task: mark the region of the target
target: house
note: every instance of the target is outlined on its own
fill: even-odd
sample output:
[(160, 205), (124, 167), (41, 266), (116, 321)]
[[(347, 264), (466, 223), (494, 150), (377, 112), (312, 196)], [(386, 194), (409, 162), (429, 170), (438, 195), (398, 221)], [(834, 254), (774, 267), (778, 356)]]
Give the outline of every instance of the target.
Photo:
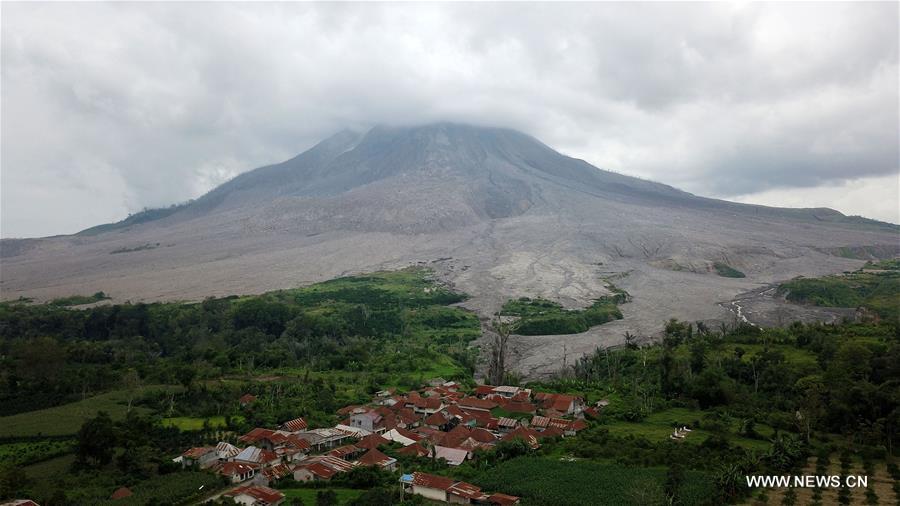
[(375, 449), (383, 445), (389, 445), (391, 441), (377, 434), (371, 434), (364, 437), (358, 441), (355, 445), (356, 447), (366, 449)]
[(247, 506), (277, 506), (283, 503), (285, 499), (285, 495), (279, 491), (265, 486), (255, 485), (239, 487), (225, 493), (224, 496), (232, 498), (235, 503)]
[(325, 465), (320, 462), (314, 462), (312, 463), (299, 466), (294, 470), (294, 479), (297, 481), (329, 481), (338, 471)]
[(515, 386), (495, 386), (493, 390), (492, 394), (508, 399), (512, 399), (514, 397), (521, 396), (517, 398), (520, 398), (524, 395), (526, 401), (529, 397), (530, 399), (531, 389), (523, 389), (519, 387)]
[(535, 401), (545, 410), (553, 410), (566, 415), (578, 415), (584, 410), (585, 404), (582, 398), (566, 394), (544, 393), (536, 393), (534, 396)]
[(248, 480), (254, 476), (256, 472), (256, 466), (235, 462), (225, 462), (219, 464), (215, 467), (216, 473), (226, 477), (233, 483), (237, 483)]
[(278, 464), (264, 469), (257, 474), (254, 479), (254, 484), (262, 485), (266, 486), (283, 478), (292, 475), (292, 471), (286, 464)]
[(502, 433), (509, 432), (519, 427), (519, 423), (516, 419), (505, 417), (501, 417), (497, 422), (497, 429)]
[(358, 465), (373, 467), (378, 467), (391, 472), (396, 469), (397, 460), (388, 456), (376, 449), (371, 449), (358, 459)]
[(442, 410), (434, 413), (426, 417), (423, 422), (425, 426), (439, 430), (445, 430), (450, 422), (454, 418), (446, 411)]
[(460, 400), (457, 404), (460, 408), (467, 410), (475, 410), (488, 412), (498, 406), (497, 402), (487, 399), (480, 399), (476, 397), (467, 397)]
[(455, 466), (461, 465), (466, 459), (470, 458), (470, 452), (464, 449), (454, 448), (436, 445), (433, 449), (434, 455), (436, 459), (444, 459), (448, 465)]
[(415, 457), (426, 457), (430, 455), (430, 451), (419, 443), (415, 443), (397, 451), (398, 454)]
[(229, 443), (225, 442), (219, 442), (216, 447), (215, 451), (216, 457), (219, 461), (225, 461), (239, 454), (241, 450), (233, 445)]
[(419, 472), (413, 472), (415, 473), (402, 475), (400, 481), (404, 491), (408, 491), (413, 494), (420, 495), (433, 501), (448, 502), (447, 497), (447, 490), (454, 484), (454, 480), (442, 476), (438, 476)]
[(352, 414), (349, 418), (349, 425), (352, 427), (362, 429), (371, 432), (380, 432), (384, 430), (378, 430), (382, 427), (378, 426), (384, 417), (374, 410), (365, 412)]
[(523, 427), (519, 427), (514, 430), (504, 435), (501, 439), (503, 441), (512, 441), (516, 439), (523, 439), (531, 448), (536, 449), (540, 447), (538, 439), (543, 434), (533, 430)]
[(516, 496), (509, 495), (500, 493), (495, 493), (488, 496), (487, 500), (488, 504), (495, 506), (508, 506), (520, 504), (520, 498)]
[(488, 385), (477, 385), (474, 393), (476, 397), (483, 398), (490, 395), (494, 394), (494, 386)]
[(246, 393), (239, 398), (239, 403), (241, 407), (245, 407), (251, 404), (256, 401), (257, 397), (249, 393)]
[(343, 445), (353, 434), (353, 433), (338, 427), (334, 428), (328, 428), (310, 429), (298, 432), (297, 435), (308, 442), (312, 450), (321, 452), (321, 451)]
[(421, 496), (433, 501), (458, 504), (469, 504), (487, 502), (488, 496), (478, 487), (466, 482), (452, 480), (452, 479), (420, 472), (402, 475), (400, 481), (404, 491)]
[(411, 408), (416, 413), (427, 416), (443, 409), (444, 405), (441, 399), (437, 397), (423, 397), (413, 391), (408, 398), (405, 407)]
[(334, 449), (328, 452), (327, 451), (327, 455), (337, 457), (349, 461), (353, 460), (360, 455), (366, 450), (353, 445), (346, 445)]
[(404, 407), (400, 407), (394, 411), (397, 421), (398, 427), (407, 428), (411, 428), (419, 424), (422, 418), (421, 415), (417, 415), (412, 409)]
[(327, 455), (308, 457), (299, 463), (294, 470), (294, 479), (297, 481), (328, 481), (336, 474), (342, 472), (346, 472), (352, 469), (354, 465), (340, 458)]
[(276, 431), (263, 428), (255, 428), (238, 439), (241, 443), (251, 444), (259, 446), (270, 450), (274, 449), (275, 445), (281, 438), (276, 435)]
[(296, 432), (308, 429), (308, 423), (301, 417), (288, 421), (281, 425), (280, 429), (289, 432)]
[(123, 486), (115, 490), (110, 496), (110, 500), (117, 500), (129, 497), (133, 495), (133, 492), (128, 488)]
[(524, 402), (511, 400), (505, 402), (500, 406), (506, 411), (512, 413), (519, 413), (532, 414), (536, 413), (537, 409), (535, 405), (529, 402)]
[(405, 446), (409, 446), (425, 438), (419, 434), (400, 428), (395, 428), (381, 435), (385, 440), (396, 442)]
[(217, 461), (217, 456), (216, 449), (211, 447), (194, 447), (186, 451), (181, 455), (182, 459), (181, 462), (183, 468), (192, 468), (203, 469), (213, 466)]
[(282, 463), (280, 457), (275, 453), (269, 450), (253, 446), (249, 446), (231, 459), (234, 462), (256, 465), (260, 467), (268, 467)]

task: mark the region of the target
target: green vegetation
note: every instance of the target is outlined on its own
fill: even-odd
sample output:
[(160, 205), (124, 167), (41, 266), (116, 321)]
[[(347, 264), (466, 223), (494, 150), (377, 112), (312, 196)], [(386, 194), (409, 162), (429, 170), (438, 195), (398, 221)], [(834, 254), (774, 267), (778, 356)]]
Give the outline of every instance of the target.
[[(128, 400), (137, 393), (122, 390), (118, 390), (90, 397), (83, 400), (49, 408), (17, 414), (0, 418), (0, 438), (32, 436), (59, 436), (74, 435), (85, 421), (93, 417), (100, 411), (104, 411), (110, 414), (114, 420), (119, 420), (125, 417), (128, 410)], [(146, 393), (152, 393), (157, 390), (165, 392), (180, 390), (180, 387), (146, 387)], [(148, 409), (140, 407), (131, 408), (140, 413), (149, 413)]]
[[(636, 505), (663, 504), (666, 500), (665, 484), (667, 476), (666, 468), (627, 468), (618, 465), (579, 460), (570, 462), (538, 457), (520, 457), (505, 462), (488, 470), (475, 480), (478, 485), (491, 490), (499, 490), (525, 498), (524, 504), (551, 504), (563, 506), (590, 505)], [(715, 504), (714, 498), (718, 496), (712, 476), (702, 472), (686, 471), (678, 484), (678, 503), (686, 506)]]
[(226, 420), (226, 416), (215, 416), (211, 417), (178, 417), (164, 418), (161, 422), (164, 427), (174, 427), (182, 431), (198, 431), (206, 429), (223, 429), (228, 427), (229, 421), (233, 423), (239, 424), (243, 422), (243, 418), (239, 416), (235, 416), (230, 420)]
[[(71, 298), (40, 306), (22, 300), (0, 304), (0, 437), (7, 438), (9, 452), (27, 455), (27, 459), (4, 459), (0, 471), (0, 497), (29, 495), (43, 504), (101, 504), (118, 486), (127, 485), (136, 493), (132, 502), (176, 504), (195, 499), (198, 486), (218, 488), (218, 479), (209, 474), (185, 473), (173, 467), (170, 459), (192, 445), (209, 444), (256, 426), (272, 426), (301, 415), (316, 427), (338, 423), (337, 408), (367, 400), (373, 391), (390, 386), (410, 389), (437, 375), (471, 384), (476, 352), (468, 346), (481, 333), (477, 316), (453, 305), (464, 297), (432, 281), (427, 270), (411, 270), (337, 279), (316, 285), (253, 296), (213, 298), (197, 303), (118, 304), (71, 310), (66, 305), (84, 302)], [(258, 401), (242, 408), (237, 399), (247, 392), (256, 395)], [(76, 437), (77, 445), (61, 447), (53, 438)], [(50, 459), (27, 467), (21, 464), (41, 459)]]
[(744, 278), (746, 274), (724, 263), (720, 262), (714, 262), (713, 266), (718, 275), (723, 277), (736, 278)]
[[(122, 304), (74, 310), (58, 305), (35, 305), (20, 301), (0, 304), (0, 415), (0, 497), (30, 496), (42, 504), (103, 504), (117, 487), (128, 486), (136, 495), (123, 504), (183, 504), (212, 495), (224, 486), (213, 474), (184, 472), (170, 460), (187, 448), (230, 439), (254, 426), (270, 427), (301, 415), (314, 426), (334, 425), (339, 407), (366, 402), (375, 391), (388, 387), (417, 388), (434, 376), (457, 380), (471, 390), (475, 352), (468, 347), (481, 331), (476, 315), (451, 305), (464, 298), (429, 280), (428, 271), (408, 270), (339, 279), (307, 287), (253, 296), (216, 298), (197, 303)], [(545, 439), (537, 451), (521, 441), (504, 442), (453, 469), (432, 460), (397, 455), (391, 447), (383, 451), (397, 457), (402, 469), (450, 475), (494, 491), (523, 495), (523, 504), (719, 504), (743, 500), (751, 494), (742, 483), (744, 474), (778, 474), (795, 472), (812, 452), (850, 450), (880, 462), (900, 444), (900, 399), (895, 395), (900, 378), (900, 343), (896, 322), (886, 319), (837, 326), (796, 324), (780, 330), (743, 326), (713, 330), (701, 323), (668, 321), (662, 344), (640, 347), (629, 334), (622, 349), (598, 349), (551, 381), (527, 385), (537, 391), (567, 393), (610, 402), (575, 438)], [(351, 505), (396, 503), (398, 474), (359, 468), (327, 484), (304, 485), (287, 480), (277, 486), (308, 505), (331, 498)], [(518, 318), (513, 325), (542, 334), (589, 327), (615, 315), (626, 294), (619, 293), (576, 312), (545, 300), (520, 299), (504, 305), (504, 315)], [(692, 428), (683, 438), (670, 438), (676, 427)], [(249, 392), (257, 401), (243, 407), (237, 400)]]
[(184, 471), (160, 475), (139, 483), (132, 488), (133, 495), (129, 497), (112, 501), (105, 501), (104, 504), (123, 505), (169, 504), (190, 504), (197, 500), (202, 498), (212, 491), (223, 487), (223, 483), (219, 477), (210, 473), (191, 471)]
[(102, 300), (107, 300), (110, 298), (104, 292), (100, 291), (90, 296), (80, 295), (74, 295), (67, 297), (55, 299), (49, 302), (50, 305), (59, 306), (75, 306), (89, 304), (101, 301)]
[[(295, 488), (293, 489), (281, 489), (280, 491), (286, 495), (288, 505), (292, 499), (300, 499), (304, 505), (315, 505), (318, 493), (323, 489), (309, 488)], [(336, 488), (327, 488), (335, 493), (336, 505), (344, 505), (349, 504), (360, 496), (363, 491), (358, 489)]]
[(558, 303), (542, 299), (522, 298), (508, 301), (502, 308), (500, 315), (518, 317), (513, 327), (514, 332), (521, 335), (549, 335), (572, 334), (584, 332), (595, 326), (617, 319), (621, 319), (622, 315), (616, 304), (624, 303), (628, 295), (622, 291), (618, 291), (615, 295), (598, 299), (588, 308), (581, 310), (566, 310)]
[(73, 440), (44, 440), (42, 441), (35, 441), (19, 442), (0, 444), (0, 465), (6, 465), (21, 466), (26, 464), (48, 460), (54, 457), (71, 453), (73, 446)]
[(778, 289), (789, 301), (831, 307), (863, 307), (872, 311), (882, 318), (897, 320), (900, 316), (900, 260), (888, 260), (879, 262), (869, 262), (861, 269), (852, 273), (818, 278), (798, 278), (781, 284)]
[(110, 254), (116, 254), (127, 253), (145, 250), (149, 250), (154, 249), (160, 246), (160, 243), (151, 244), (147, 243), (142, 245), (134, 247), (121, 247), (110, 251)]

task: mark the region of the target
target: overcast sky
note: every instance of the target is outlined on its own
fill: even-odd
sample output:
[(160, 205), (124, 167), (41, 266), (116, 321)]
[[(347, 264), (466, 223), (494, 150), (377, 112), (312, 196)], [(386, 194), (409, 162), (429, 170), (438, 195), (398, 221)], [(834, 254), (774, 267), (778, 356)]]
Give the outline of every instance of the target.
[(296, 4), (4, 3), (2, 7), (2, 150), (0, 235), (6, 238), (71, 233), (99, 223), (116, 221), (141, 208), (166, 205), (195, 197), (243, 171), (289, 158), (343, 127), (365, 128), (378, 123), (413, 123), (446, 120), (512, 127), (532, 134), (554, 148), (607, 169), (660, 181), (702, 195), (770, 205), (835, 208), (843, 212), (900, 223), (898, 36), (898, 3), (721, 4)]

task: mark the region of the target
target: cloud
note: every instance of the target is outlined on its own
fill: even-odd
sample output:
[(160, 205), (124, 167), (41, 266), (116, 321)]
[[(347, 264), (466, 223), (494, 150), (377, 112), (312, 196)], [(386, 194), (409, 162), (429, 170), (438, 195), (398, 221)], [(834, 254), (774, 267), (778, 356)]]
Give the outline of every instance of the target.
[[(165, 205), (195, 197), (239, 172), (288, 158), (343, 127), (450, 120), (507, 126), (526, 131), (564, 152), (603, 167), (672, 184), (698, 194), (732, 198), (796, 189), (831, 188), (898, 174), (898, 3), (755, 4), (481, 4), (7, 3), (2, 18), (2, 125), (2, 176), (0, 234), (5, 237), (70, 233), (151, 206)], [(869, 212), (865, 199), (843, 200), (832, 206), (855, 215)], [(795, 205), (821, 205), (813, 196)]]

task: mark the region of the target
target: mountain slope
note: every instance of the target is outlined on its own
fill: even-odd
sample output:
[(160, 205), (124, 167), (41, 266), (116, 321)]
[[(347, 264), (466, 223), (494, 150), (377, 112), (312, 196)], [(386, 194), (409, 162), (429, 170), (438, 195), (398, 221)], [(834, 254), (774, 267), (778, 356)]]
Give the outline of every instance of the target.
[[(509, 130), (443, 123), (416, 127), (377, 127), (365, 133), (341, 132), (291, 160), (244, 173), (189, 204), (134, 215), (122, 222), (94, 227), (74, 236), (0, 242), (3, 260), (0, 286), (4, 300), (29, 295), (40, 299), (103, 290), (118, 300), (197, 299), (210, 295), (257, 292), (327, 279), (341, 274), (428, 264), (444, 280), (473, 295), (467, 305), (487, 318), (509, 297), (544, 296), (570, 307), (583, 306), (605, 292), (609, 279), (630, 292), (634, 301), (624, 306), (625, 319), (581, 334), (560, 339), (520, 338), (513, 361), (527, 374), (556, 367), (563, 349), (575, 354), (590, 351), (600, 342), (617, 342), (625, 330), (651, 336), (667, 318), (726, 320), (735, 317), (717, 303), (768, 283), (802, 275), (819, 275), (859, 266), (861, 261), (830, 254), (838, 250), (897, 254), (898, 227), (865, 219), (850, 218), (830, 209), (783, 209), (732, 203), (695, 196), (665, 185), (608, 172), (559, 153), (527, 135)], [(723, 264), (747, 274), (744, 279), (717, 276), (715, 266)]]

